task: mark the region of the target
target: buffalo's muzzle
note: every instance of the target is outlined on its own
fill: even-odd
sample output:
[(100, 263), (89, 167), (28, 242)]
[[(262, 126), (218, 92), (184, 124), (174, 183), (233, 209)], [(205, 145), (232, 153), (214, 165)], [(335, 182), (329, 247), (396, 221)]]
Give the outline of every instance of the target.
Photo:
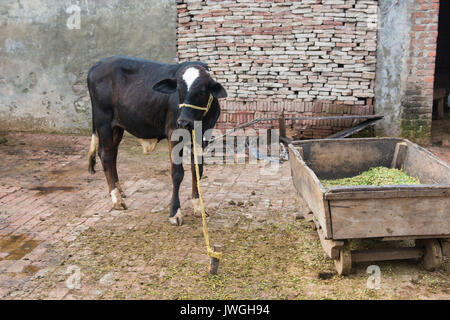
[(189, 130), (193, 128), (193, 122), (188, 120), (181, 119), (180, 118), (177, 122), (178, 127), (180, 128), (187, 129)]

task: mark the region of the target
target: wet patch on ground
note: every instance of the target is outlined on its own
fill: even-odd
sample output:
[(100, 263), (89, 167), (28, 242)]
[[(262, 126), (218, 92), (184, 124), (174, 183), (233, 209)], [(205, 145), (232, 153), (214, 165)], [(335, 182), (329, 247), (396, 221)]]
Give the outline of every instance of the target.
[(36, 240), (32, 239), (25, 235), (7, 235), (5, 236), (0, 236), (0, 260), (18, 260), (22, 258), (27, 254), (31, 252), (41, 241)]
[(30, 190), (35, 191), (39, 191), (38, 194), (39, 195), (45, 195), (58, 191), (68, 192), (74, 190), (74, 187), (68, 186), (50, 186), (46, 187), (42, 186), (40, 186), (36, 187), (30, 188)]

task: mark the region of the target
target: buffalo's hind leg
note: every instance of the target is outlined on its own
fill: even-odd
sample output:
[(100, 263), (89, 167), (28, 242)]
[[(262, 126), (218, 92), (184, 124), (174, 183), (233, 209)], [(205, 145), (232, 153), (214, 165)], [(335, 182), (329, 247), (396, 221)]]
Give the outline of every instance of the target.
[(113, 171), (115, 183), (116, 188), (118, 189), (120, 194), (122, 198), (126, 198), (126, 194), (123, 190), (119, 181), (117, 170), (117, 161), (118, 149), (123, 136), (124, 131), (125, 130), (119, 127), (114, 127), (113, 132), (114, 155), (113, 164)]
[(128, 209), (122, 198), (123, 191), (121, 189), (119, 182), (116, 166), (118, 148), (123, 135), (123, 129), (119, 127), (111, 128), (108, 124), (97, 129), (99, 140), (99, 148), (98, 153), (102, 163), (106, 178), (113, 205), (113, 209), (120, 210)]

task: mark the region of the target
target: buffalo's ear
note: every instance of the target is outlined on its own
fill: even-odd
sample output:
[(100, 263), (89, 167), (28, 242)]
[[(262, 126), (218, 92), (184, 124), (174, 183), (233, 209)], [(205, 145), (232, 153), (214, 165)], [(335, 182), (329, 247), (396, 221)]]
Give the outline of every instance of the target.
[(227, 93), (226, 91), (221, 84), (217, 82), (213, 82), (213, 83), (211, 86), (211, 92), (213, 96), (217, 99), (221, 98), (225, 98), (227, 97)]
[(163, 93), (167, 94), (171, 94), (175, 92), (177, 89), (177, 80), (175, 79), (165, 79), (157, 83), (153, 86), (153, 90)]

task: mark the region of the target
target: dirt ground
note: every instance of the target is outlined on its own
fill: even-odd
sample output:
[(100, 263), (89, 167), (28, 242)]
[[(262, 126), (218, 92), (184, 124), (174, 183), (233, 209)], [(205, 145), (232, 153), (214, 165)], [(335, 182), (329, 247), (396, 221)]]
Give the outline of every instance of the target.
[[(216, 276), (208, 275), (209, 259), (206, 255), (200, 219), (194, 216), (190, 198), (191, 176), (187, 170), (181, 191), (182, 211), (188, 215), (183, 226), (175, 227), (168, 223), (168, 207), (171, 189), (167, 145), (163, 140), (152, 155), (143, 155), (135, 139), (126, 136), (119, 152), (119, 175), (126, 194), (127, 211), (110, 211), (111, 205), (104, 176), (99, 163), (97, 175), (88, 175), (86, 160), (90, 137), (11, 133), (0, 136), (0, 299), (450, 299), (450, 262), (447, 258), (437, 272), (425, 272), (416, 261), (400, 261), (377, 263), (381, 271), (380, 289), (369, 289), (367, 283), (370, 275), (367, 271), (368, 263), (356, 265), (351, 276), (343, 277), (337, 275), (332, 261), (326, 260), (317, 235), (305, 220), (295, 220), (293, 215), (306, 209), (293, 188), (288, 163), (282, 165), (276, 175), (266, 175), (263, 164), (210, 165), (206, 167), (202, 186), (207, 209), (211, 216), (208, 220), (211, 242), (223, 244), (224, 256)], [(437, 145), (429, 149), (450, 163), (450, 150)]]

